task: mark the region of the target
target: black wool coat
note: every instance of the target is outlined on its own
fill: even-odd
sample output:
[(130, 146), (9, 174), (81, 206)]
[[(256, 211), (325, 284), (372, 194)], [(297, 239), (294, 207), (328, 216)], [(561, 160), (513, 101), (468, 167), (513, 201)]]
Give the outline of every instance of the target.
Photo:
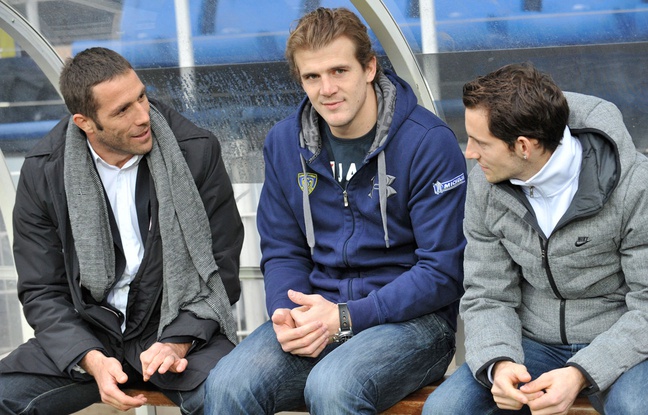
[[(219, 322), (198, 318), (190, 312), (183, 312), (157, 336), (162, 294), (162, 244), (157, 221), (158, 206), (152, 179), (144, 158), (139, 166), (136, 189), (136, 201), (139, 225), (145, 249), (140, 269), (131, 285), (125, 333), (119, 329), (123, 315), (105, 302), (97, 303), (79, 283), (79, 266), (71, 230), (64, 187), (64, 144), (69, 118), (65, 118), (26, 156), (19, 181), (14, 211), (14, 250), (18, 281), (18, 293), (27, 321), (34, 329), (35, 337), (19, 347), (0, 362), (0, 373), (17, 372), (70, 377), (80, 380), (89, 379), (89, 375), (73, 369), (89, 350), (98, 350), (141, 372), (140, 354), (156, 341), (195, 342), (187, 357), (189, 364), (184, 373), (155, 374), (149, 382), (164, 389), (190, 390), (199, 385), (215, 365), (234, 346), (219, 331)], [(214, 256), (231, 303), (235, 303), (240, 296), (239, 257), (243, 240), (243, 227), (236, 205), (232, 187), (221, 156), (221, 146), (213, 134), (196, 126), (171, 108), (152, 100), (152, 104), (163, 114), (177, 139), (203, 201), (211, 227)], [(116, 275), (121, 275), (125, 266), (118, 230), (109, 208), (116, 256)]]

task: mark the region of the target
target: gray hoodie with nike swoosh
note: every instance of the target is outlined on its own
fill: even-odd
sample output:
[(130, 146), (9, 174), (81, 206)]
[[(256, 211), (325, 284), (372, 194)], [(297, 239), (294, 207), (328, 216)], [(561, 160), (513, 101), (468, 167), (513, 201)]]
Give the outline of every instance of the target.
[(583, 154), (578, 192), (548, 239), (540, 229), (532, 209), (521, 190), (507, 181), (496, 184), (489, 183), (478, 166), (470, 173), (464, 228), (467, 241), (464, 266), (466, 291), (461, 301), (461, 315), (465, 323), (467, 362), (476, 378), (487, 386), (486, 370), (494, 361), (507, 360), (524, 363), (521, 336), (546, 344), (589, 344), (571, 358), (568, 364), (579, 368), (591, 383), (590, 393), (606, 389), (625, 371), (648, 358), (648, 159), (637, 152), (617, 107), (611, 103), (595, 97), (565, 92), (570, 108), (569, 129), (582, 144)]

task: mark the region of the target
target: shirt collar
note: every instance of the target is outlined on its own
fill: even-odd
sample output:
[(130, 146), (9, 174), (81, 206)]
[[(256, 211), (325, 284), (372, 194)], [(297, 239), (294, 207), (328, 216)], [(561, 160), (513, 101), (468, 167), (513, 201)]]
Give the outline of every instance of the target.
[(526, 194), (529, 188), (533, 187), (542, 194), (547, 197), (551, 197), (561, 192), (577, 178), (580, 172), (582, 157), (582, 146), (579, 140), (573, 137), (568, 127), (565, 128), (561, 142), (542, 169), (525, 182), (517, 179), (511, 179), (510, 182), (515, 185), (522, 186)]
[(144, 155), (134, 155), (120, 168), (117, 167), (108, 163), (104, 160), (97, 154), (89, 141), (87, 139), (87, 144), (91, 152), (95, 166), (101, 165), (101, 166), (112, 169), (121, 170), (127, 169), (130, 167), (138, 165)]

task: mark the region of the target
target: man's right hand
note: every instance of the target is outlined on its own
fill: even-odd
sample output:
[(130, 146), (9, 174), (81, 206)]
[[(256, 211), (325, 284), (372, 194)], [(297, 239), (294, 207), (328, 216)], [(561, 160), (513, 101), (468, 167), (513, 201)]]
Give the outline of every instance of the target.
[(505, 410), (518, 410), (530, 401), (543, 395), (543, 391), (530, 394), (525, 394), (518, 389), (519, 383), (526, 383), (531, 381), (531, 376), (524, 365), (519, 364), (508, 361), (500, 361), (495, 364), (493, 368), (493, 384), (491, 392), (498, 407)]
[(117, 359), (107, 357), (99, 351), (95, 350), (91, 350), (81, 360), (80, 365), (85, 371), (92, 375), (97, 383), (103, 403), (110, 405), (121, 411), (126, 411), (133, 408), (137, 408), (147, 403), (147, 399), (143, 395), (139, 395), (134, 397), (129, 396), (119, 389), (118, 384), (123, 384), (128, 380), (128, 376), (123, 372), (121, 364)]
[(322, 322), (316, 321), (297, 327), (292, 317), (289, 309), (277, 309), (272, 316), (273, 327), (283, 351), (299, 356), (310, 357), (316, 357), (323, 351), (327, 344), (329, 339), (327, 327)]

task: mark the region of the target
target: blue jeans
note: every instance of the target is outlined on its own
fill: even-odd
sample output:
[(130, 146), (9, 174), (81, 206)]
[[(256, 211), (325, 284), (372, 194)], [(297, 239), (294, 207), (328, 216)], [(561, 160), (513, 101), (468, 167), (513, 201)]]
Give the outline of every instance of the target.
[[(530, 414), (530, 409), (526, 405), (520, 411), (512, 411), (502, 410), (497, 407), (489, 389), (477, 382), (468, 366), (464, 364), (435, 390), (428, 398), (423, 409), (422, 415), (482, 414), (486, 415), (503, 414)], [(644, 361), (625, 372), (608, 390), (588, 396), (591, 403), (599, 413), (610, 415), (636, 415), (645, 414), (648, 401), (645, 397), (648, 378), (648, 361)], [(564, 367), (566, 362), (577, 352), (588, 345), (584, 344), (548, 346), (523, 337), (522, 345), (525, 357), (524, 364), (534, 380), (542, 374), (555, 369)]]
[(205, 384), (205, 413), (210, 415), (231, 414), (272, 414), (295, 409), (305, 403), (312, 414), (320, 415), (361, 414), (374, 414), (390, 407), (413, 391), (442, 377), (454, 354), (454, 333), (445, 321), (433, 313), (403, 323), (379, 325), (362, 331), (343, 344), (330, 344), (318, 358), (299, 357), (282, 351), (270, 321), (259, 327), (221, 360), (211, 372)]
[[(33, 415), (66, 415), (83, 409), (100, 401), (100, 395), (96, 381), (78, 382), (66, 377), (59, 377), (20, 373), (2, 373), (0, 377), (0, 415), (26, 414)], [(160, 390), (180, 407), (182, 414), (203, 414), (203, 407), (204, 389), (202, 384), (190, 391)], [(150, 388), (150, 385), (139, 383), (127, 383), (122, 387)], [(125, 368), (130, 380), (135, 378), (137, 372), (131, 373)]]

